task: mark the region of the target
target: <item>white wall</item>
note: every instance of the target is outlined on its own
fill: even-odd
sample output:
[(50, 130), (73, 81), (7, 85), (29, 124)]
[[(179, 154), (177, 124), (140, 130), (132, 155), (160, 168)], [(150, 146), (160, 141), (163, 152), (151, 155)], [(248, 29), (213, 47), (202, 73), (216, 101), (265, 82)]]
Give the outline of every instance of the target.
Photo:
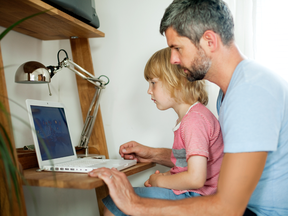
[[(173, 139), (172, 128), (177, 117), (172, 110), (164, 111), (159, 111), (147, 93), (148, 84), (143, 75), (144, 66), (151, 55), (156, 51), (167, 46), (165, 37), (159, 34), (159, 24), (165, 9), (173, 0), (147, 0), (143, 1), (127, 0), (123, 1), (113, 0), (96, 0), (96, 10), (100, 20), (100, 30), (107, 35), (103, 38), (96, 38), (90, 39), (91, 52), (96, 76), (104, 74), (110, 78), (110, 82), (103, 94), (101, 102), (101, 108), (109, 153), (110, 158), (119, 158), (118, 151), (120, 145), (128, 141), (133, 140), (154, 147), (171, 147)], [(83, 125), (75, 79), (75, 75), (66, 69), (54, 76), (51, 85), (53, 97), (48, 96), (48, 87), (44, 85), (27, 85), (14, 83), (14, 75), (19, 65), (27, 61), (33, 60), (41, 62), (45, 65), (57, 65), (57, 53), (59, 49), (64, 48), (72, 59), (69, 40), (51, 41), (43, 41), (11, 31), (1, 42), (8, 95), (10, 99), (20, 104), (23, 108), (11, 101), (10, 106), (10, 111), (28, 122), (28, 118), (25, 109), (25, 98), (60, 101), (69, 107), (67, 115), (72, 121), (71, 135), (76, 146)], [(99, 215), (95, 194), (94, 190), (83, 190), (28, 187), (24, 187), (28, 216), (49, 215), (73, 216), (79, 215), (86, 216)], [(13, 117), (13, 124), (16, 147), (22, 147), (33, 143), (29, 128), (18, 120)], [(135, 175), (129, 178), (133, 186), (142, 186), (145, 180), (158, 168), (165, 172), (165, 167), (158, 166), (149, 170)], [(218, 87), (208, 82), (209, 100), (208, 108), (216, 115), (215, 102), (218, 92)], [(5, 30), (1, 26), (0, 31)]]
[[(164, 111), (159, 111), (151, 100), (149, 95), (147, 94), (148, 84), (144, 77), (143, 73), (146, 62), (154, 52), (167, 46), (166, 39), (159, 32), (159, 25), (165, 9), (171, 1), (164, 0), (152, 1), (118, 1), (112, 0), (104, 1), (96, 0), (97, 13), (101, 19), (101, 23), (100, 30), (106, 33), (105, 38), (97, 39), (90, 39), (91, 50), (95, 71), (97, 75), (106, 74), (111, 80), (110, 84), (108, 85), (101, 102), (101, 106), (109, 153), (112, 158), (118, 157), (118, 147), (123, 143), (131, 140), (135, 140), (150, 146), (168, 147), (172, 144), (173, 138), (172, 128), (176, 120), (176, 116), (172, 110)], [(211, 103), (208, 107), (214, 110), (215, 103)], [(219, 92), (217, 89), (215, 95)]]

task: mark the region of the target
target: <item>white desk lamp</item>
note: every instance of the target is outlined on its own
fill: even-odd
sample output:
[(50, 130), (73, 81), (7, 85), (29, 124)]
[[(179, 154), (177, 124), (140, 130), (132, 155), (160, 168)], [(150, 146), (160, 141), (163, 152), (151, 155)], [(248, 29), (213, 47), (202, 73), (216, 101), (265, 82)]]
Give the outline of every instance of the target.
[[(90, 105), (86, 118), (82, 132), (80, 142), (78, 146), (84, 148), (85, 148), (85, 155), (88, 156), (88, 144), (91, 134), (96, 118), (99, 106), (101, 92), (109, 82), (109, 78), (103, 74), (97, 78), (75, 63), (69, 59), (66, 51), (62, 49), (57, 52), (58, 66), (48, 66), (46, 67), (42, 64), (38, 62), (32, 61), (27, 62), (21, 65), (17, 70), (15, 76), (15, 82), (20, 83), (33, 84), (46, 83), (48, 84), (49, 94), (51, 94), (49, 83), (51, 82), (51, 78), (57, 73), (64, 67), (68, 68), (75, 73), (94, 85), (95, 85), (96, 90)], [(65, 52), (66, 56), (60, 63), (59, 59), (59, 55), (61, 51)], [(106, 82), (99, 78), (106, 77)], [(75, 67), (82, 72), (81, 73), (73, 68)]]

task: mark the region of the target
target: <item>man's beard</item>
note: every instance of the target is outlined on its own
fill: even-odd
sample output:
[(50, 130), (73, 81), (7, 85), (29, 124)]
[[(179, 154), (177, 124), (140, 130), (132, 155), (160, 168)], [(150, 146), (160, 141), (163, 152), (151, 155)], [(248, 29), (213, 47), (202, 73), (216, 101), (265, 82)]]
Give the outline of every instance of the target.
[(184, 69), (188, 71), (188, 72), (186, 75), (187, 79), (191, 82), (204, 79), (205, 76), (210, 68), (211, 64), (211, 61), (209, 57), (208, 58), (204, 50), (200, 47), (197, 53), (197, 54), (192, 62), (190, 67), (189, 69), (184, 67), (181, 68)]

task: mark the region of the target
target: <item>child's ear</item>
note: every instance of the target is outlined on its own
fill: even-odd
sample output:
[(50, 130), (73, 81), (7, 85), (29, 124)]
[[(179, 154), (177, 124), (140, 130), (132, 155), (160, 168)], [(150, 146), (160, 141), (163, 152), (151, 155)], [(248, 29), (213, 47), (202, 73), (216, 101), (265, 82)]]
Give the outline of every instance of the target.
[(208, 31), (205, 31), (201, 39), (200, 40), (200, 44), (201, 46), (206, 48), (207, 49), (211, 52), (213, 52), (217, 49), (218, 45), (218, 39), (217, 35), (214, 31), (210, 30), (206, 30)]

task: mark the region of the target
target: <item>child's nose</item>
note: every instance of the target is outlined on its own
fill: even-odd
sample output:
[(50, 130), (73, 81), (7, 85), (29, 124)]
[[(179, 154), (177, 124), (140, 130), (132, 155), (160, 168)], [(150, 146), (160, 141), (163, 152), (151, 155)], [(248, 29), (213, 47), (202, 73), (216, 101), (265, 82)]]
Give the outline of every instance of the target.
[(149, 87), (147, 91), (147, 93), (151, 95), (152, 94), (152, 90), (150, 86)]

